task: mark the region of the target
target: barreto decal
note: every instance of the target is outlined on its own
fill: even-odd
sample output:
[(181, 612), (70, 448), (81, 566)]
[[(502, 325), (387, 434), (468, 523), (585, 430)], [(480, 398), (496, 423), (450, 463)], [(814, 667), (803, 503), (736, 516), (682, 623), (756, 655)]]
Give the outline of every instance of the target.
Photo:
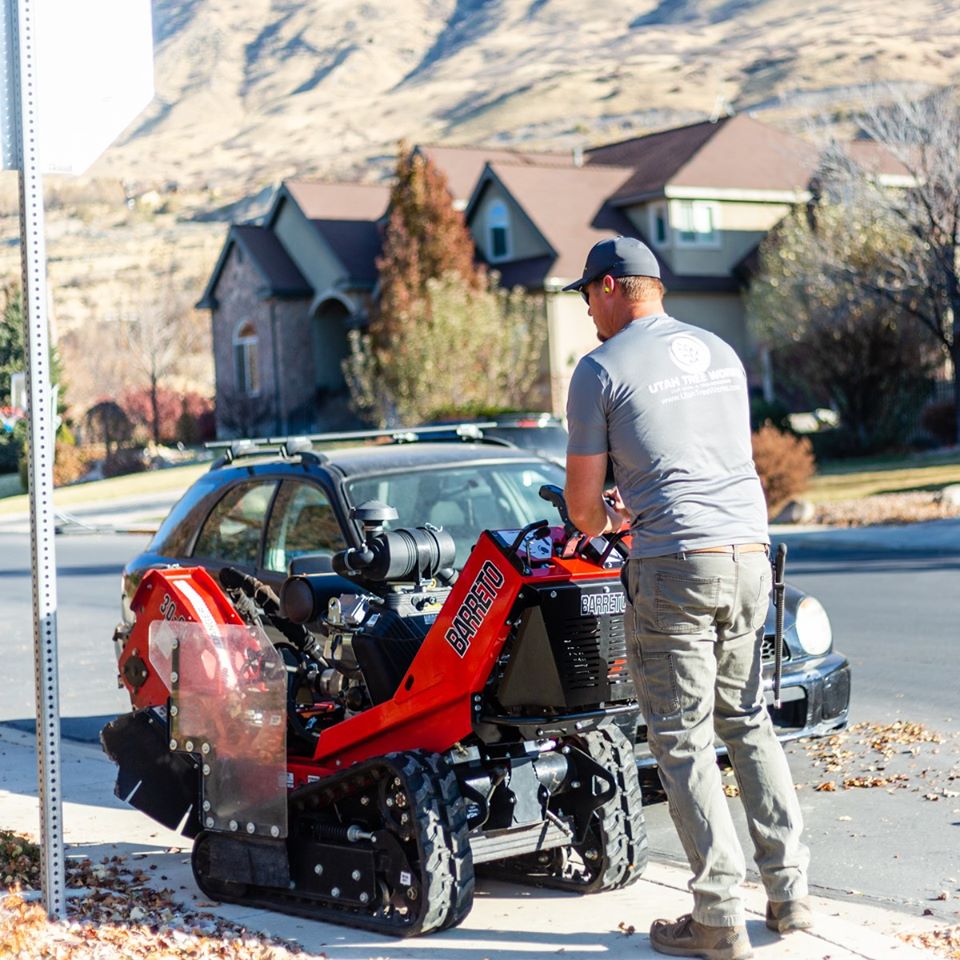
[(484, 563), (467, 593), (451, 624), (445, 635), (446, 640), (461, 658), (465, 656), (472, 640), (478, 632), (484, 616), (488, 612), (496, 597), (498, 589), (504, 584), (504, 576), (491, 560)]
[(581, 615), (591, 615), (595, 616), (625, 613), (625, 595), (621, 592), (606, 594), (601, 593), (585, 594), (581, 595)]

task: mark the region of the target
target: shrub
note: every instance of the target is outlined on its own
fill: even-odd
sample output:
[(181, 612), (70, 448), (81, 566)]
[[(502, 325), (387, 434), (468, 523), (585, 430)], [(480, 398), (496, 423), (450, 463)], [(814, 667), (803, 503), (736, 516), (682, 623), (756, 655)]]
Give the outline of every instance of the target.
[(57, 440), (53, 471), (53, 480), (54, 486), (60, 486), (72, 483), (81, 478), (88, 471), (88, 461), (85, 455), (75, 444), (64, 442)]
[(939, 401), (928, 404), (922, 411), (920, 421), (921, 428), (932, 437), (941, 445), (950, 446), (956, 444), (956, 407), (952, 401)]
[(764, 492), (769, 512), (773, 513), (789, 499), (804, 491), (815, 471), (815, 460), (810, 440), (780, 431), (770, 424), (766, 424), (752, 435), (753, 455)]
[(771, 423), (779, 429), (788, 430), (788, 418), (790, 411), (786, 404), (778, 400), (767, 401), (760, 397), (752, 397), (750, 401), (750, 412), (751, 426), (754, 431), (759, 430), (765, 423)]
[(113, 451), (103, 462), (102, 471), (105, 478), (146, 471), (148, 465), (145, 458), (143, 449), (138, 447), (122, 447)]
[(13, 431), (1, 430), (0, 435), (0, 474), (13, 473), (17, 471), (22, 449), (22, 438)]

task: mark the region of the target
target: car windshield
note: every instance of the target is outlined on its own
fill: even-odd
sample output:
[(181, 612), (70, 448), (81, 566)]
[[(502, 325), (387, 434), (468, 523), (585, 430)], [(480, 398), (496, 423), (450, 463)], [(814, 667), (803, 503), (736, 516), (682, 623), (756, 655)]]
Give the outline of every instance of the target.
[(449, 531), (457, 546), (456, 565), (462, 568), (480, 532), (486, 529), (518, 529), (533, 521), (545, 519), (552, 524), (560, 523), (555, 508), (540, 498), (538, 492), (541, 485), (547, 483), (564, 486), (564, 472), (557, 465), (544, 461), (477, 464), (392, 473), (346, 481), (346, 491), (351, 505), (358, 505), (368, 500), (377, 500), (395, 507), (399, 516), (389, 527), (414, 527), (429, 523)]

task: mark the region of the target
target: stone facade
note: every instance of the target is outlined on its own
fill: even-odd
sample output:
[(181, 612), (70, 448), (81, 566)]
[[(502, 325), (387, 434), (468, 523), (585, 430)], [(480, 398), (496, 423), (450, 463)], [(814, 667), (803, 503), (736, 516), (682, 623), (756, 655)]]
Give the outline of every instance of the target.
[[(286, 434), (291, 429), (290, 416), (299, 408), (309, 406), (314, 394), (313, 351), (302, 349), (302, 344), (309, 341), (308, 300), (285, 301), (272, 298), (265, 299), (257, 292), (263, 283), (261, 275), (239, 244), (232, 244), (215, 290), (217, 305), (212, 311), (212, 336), (216, 374), (217, 432), (220, 437)], [(256, 357), (258, 390), (248, 395), (240, 382), (235, 343), (238, 334), (249, 323), (256, 336)]]

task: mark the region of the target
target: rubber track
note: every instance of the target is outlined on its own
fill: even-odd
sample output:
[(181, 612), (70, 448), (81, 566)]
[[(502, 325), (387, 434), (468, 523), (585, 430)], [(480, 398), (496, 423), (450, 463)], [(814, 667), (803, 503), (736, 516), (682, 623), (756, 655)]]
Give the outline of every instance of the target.
[(623, 888), (637, 881), (648, 863), (648, 845), (643, 813), (641, 788), (632, 745), (619, 728), (611, 724), (579, 737), (590, 757), (615, 776), (617, 793), (595, 812), (592, 830), (599, 828), (602, 845), (603, 873), (588, 882), (563, 876), (561, 872), (546, 872), (536, 865), (528, 855), (501, 862), (502, 866), (484, 866), (484, 873), (514, 882), (582, 893), (592, 893)]
[(616, 796), (600, 808), (602, 833), (606, 840), (605, 855), (608, 861), (601, 878), (589, 886), (589, 892), (618, 889), (628, 886), (640, 878), (648, 862), (648, 843), (642, 807), (642, 794), (633, 746), (618, 727), (609, 725), (584, 736), (590, 757), (615, 775), (618, 789)]
[(327, 802), (335, 802), (336, 795), (350, 793), (351, 780), (369, 780), (376, 768), (383, 768), (375, 780), (398, 777), (409, 800), (409, 810), (415, 815), (420, 862), (417, 866), (422, 898), (416, 903), (420, 910), (403, 915), (393, 910), (387, 915), (328, 901), (324, 902), (271, 888), (261, 888), (234, 898), (225, 891), (216, 895), (219, 900), (263, 908), (394, 936), (408, 937), (444, 929), (461, 922), (472, 906), (474, 879), (466, 826), (466, 811), (455, 777), (441, 757), (421, 751), (391, 754), (360, 763), (345, 771), (299, 789), (290, 798), (290, 819), (292, 823), (300, 809), (308, 815), (318, 810), (308, 802), (317, 793)]
[(449, 910), (446, 917), (437, 929), (442, 930), (456, 926), (465, 918), (472, 908), (475, 885), (474, 866), (470, 850), (467, 808), (461, 793), (458, 781), (452, 767), (439, 755), (421, 752), (420, 759), (430, 769), (436, 795), (440, 798), (441, 812), (444, 816), (453, 872), (455, 897), (451, 898)]

